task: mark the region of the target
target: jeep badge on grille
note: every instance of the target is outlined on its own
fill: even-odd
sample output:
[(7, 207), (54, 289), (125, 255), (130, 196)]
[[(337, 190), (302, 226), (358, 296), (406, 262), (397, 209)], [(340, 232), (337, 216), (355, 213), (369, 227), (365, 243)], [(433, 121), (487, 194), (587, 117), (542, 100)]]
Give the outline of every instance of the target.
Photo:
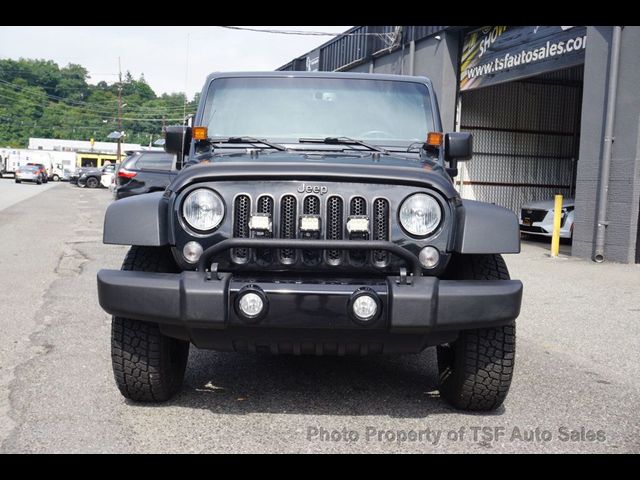
[(327, 194), (328, 190), (327, 186), (323, 185), (308, 185), (302, 182), (297, 188), (297, 193), (313, 193), (322, 195)]

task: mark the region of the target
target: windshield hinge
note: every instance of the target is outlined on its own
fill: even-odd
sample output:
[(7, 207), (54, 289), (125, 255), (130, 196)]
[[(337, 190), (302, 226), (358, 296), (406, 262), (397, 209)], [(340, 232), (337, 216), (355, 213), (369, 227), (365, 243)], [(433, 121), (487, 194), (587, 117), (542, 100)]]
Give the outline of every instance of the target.
[(411, 285), (411, 277), (408, 276), (406, 267), (401, 267), (399, 276), (398, 285)]

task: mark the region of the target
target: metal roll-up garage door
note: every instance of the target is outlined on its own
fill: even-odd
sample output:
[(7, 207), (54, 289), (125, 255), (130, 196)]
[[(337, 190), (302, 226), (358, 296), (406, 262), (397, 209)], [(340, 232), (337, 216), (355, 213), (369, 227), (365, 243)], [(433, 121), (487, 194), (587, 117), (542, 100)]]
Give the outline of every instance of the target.
[(471, 161), (462, 163), (456, 183), (463, 197), (497, 204), (518, 212), (522, 204), (529, 201), (548, 199), (559, 193), (567, 196), (573, 196), (579, 144), (580, 112), (582, 100), (583, 66), (579, 65), (529, 78), (463, 92), (461, 96), (460, 130), (474, 133), (474, 155)]

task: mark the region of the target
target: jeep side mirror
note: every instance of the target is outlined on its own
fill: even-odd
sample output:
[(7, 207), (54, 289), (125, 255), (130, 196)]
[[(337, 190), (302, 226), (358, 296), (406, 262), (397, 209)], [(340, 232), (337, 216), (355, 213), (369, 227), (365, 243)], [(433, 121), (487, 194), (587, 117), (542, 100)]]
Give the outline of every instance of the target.
[(444, 143), (444, 150), (445, 160), (452, 162), (467, 160), (470, 160), (472, 156), (473, 143), (472, 138), (472, 134), (465, 132), (454, 132), (445, 134)]
[(164, 131), (164, 148), (167, 153), (180, 156), (188, 153), (191, 141), (191, 127), (185, 126), (167, 126)]
[(444, 135), (444, 159), (449, 162), (449, 166), (446, 169), (449, 175), (453, 178), (458, 175), (457, 161), (470, 160), (472, 156), (472, 136), (470, 133), (462, 132), (451, 132)]

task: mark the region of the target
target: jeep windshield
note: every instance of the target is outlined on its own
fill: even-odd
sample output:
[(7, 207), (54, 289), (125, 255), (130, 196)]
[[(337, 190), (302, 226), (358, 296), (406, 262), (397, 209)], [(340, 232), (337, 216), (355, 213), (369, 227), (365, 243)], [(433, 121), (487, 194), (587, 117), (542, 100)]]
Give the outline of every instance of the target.
[[(239, 77), (235, 78), (219, 78), (213, 81), (208, 90), (201, 125), (207, 126), (209, 137), (249, 137), (289, 144), (301, 144), (300, 139), (350, 138), (375, 145), (396, 146), (407, 146), (415, 142), (424, 141), (427, 132), (434, 130), (434, 120), (429, 92), (424, 84), (417, 82), (344, 78), (292, 77)], [(306, 143), (305, 148), (335, 148), (335, 144), (318, 143), (312, 147)]]

